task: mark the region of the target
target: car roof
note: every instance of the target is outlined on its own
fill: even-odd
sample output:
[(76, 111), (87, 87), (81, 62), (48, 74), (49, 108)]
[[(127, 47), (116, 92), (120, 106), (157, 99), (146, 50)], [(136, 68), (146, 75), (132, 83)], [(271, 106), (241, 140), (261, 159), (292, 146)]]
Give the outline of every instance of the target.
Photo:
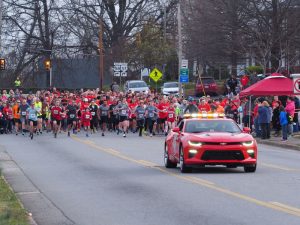
[(145, 83), (145, 81), (141, 80), (130, 80), (126, 82), (131, 83), (137, 83), (141, 82)]

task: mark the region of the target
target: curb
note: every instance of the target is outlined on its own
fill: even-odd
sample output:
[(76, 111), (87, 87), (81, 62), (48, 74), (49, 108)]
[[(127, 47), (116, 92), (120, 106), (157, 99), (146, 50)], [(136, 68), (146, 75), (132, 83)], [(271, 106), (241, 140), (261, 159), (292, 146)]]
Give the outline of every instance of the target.
[(271, 146), (280, 147), (292, 150), (300, 151), (300, 146), (298, 145), (296, 145), (288, 143), (282, 143), (279, 141), (275, 141), (277, 142), (270, 140), (264, 140), (256, 139), (257, 143), (262, 144), (268, 145)]

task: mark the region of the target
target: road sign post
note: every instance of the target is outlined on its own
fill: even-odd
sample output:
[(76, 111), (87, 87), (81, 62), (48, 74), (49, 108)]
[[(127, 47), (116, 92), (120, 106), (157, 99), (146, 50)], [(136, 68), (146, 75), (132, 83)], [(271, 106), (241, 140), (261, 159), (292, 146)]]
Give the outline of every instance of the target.
[(294, 83), (293, 87), (293, 90), (295, 95), (300, 95), (300, 74), (292, 74), (291, 77), (293, 77), (293, 85)]
[(127, 77), (128, 64), (126, 63), (114, 63), (114, 68), (113, 66), (114, 73), (114, 77), (118, 77), (120, 78), (119, 81), (119, 85), (121, 86), (122, 77)]

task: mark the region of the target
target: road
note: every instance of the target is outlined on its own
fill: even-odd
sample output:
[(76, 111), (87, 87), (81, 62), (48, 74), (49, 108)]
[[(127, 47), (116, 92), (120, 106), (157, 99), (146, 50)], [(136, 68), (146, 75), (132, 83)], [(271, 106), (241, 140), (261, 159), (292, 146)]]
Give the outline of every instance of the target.
[[(0, 143), (11, 157), (11, 161), (17, 164), (34, 187), (33, 192), (29, 187), (24, 191), (22, 180), (15, 178), (10, 180), (20, 186), (19, 194), (26, 207), (30, 209), (34, 218), (39, 225), (69, 224), (86, 225), (197, 225), (261, 225), (276, 224), (300, 225), (300, 219), (300, 152), (260, 145), (258, 168), (256, 173), (245, 174), (242, 168), (234, 169), (228, 169), (220, 167), (214, 167), (197, 170), (190, 174), (181, 174), (178, 169), (164, 169), (163, 164), (163, 137), (138, 137), (132, 134), (125, 138), (112, 134), (107, 134), (104, 138), (97, 134), (87, 138), (81, 133), (70, 138), (65, 135), (60, 135), (56, 140), (49, 134), (44, 134), (31, 140), (27, 137), (8, 135), (0, 135)], [(53, 207), (59, 213), (49, 216)]]

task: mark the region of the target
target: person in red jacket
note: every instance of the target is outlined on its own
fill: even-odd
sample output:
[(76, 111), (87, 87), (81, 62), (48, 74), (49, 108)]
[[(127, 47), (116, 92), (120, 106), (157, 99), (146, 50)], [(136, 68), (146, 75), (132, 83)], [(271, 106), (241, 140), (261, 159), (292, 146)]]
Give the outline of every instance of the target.
[(201, 103), (198, 105), (199, 112), (209, 112), (211, 110), (210, 105), (205, 101), (207, 100), (203, 99), (199, 102)]
[(89, 135), (88, 133), (90, 128), (90, 122), (92, 119), (92, 115), (89, 109), (90, 108), (87, 108), (83, 111), (82, 112), (81, 118), (83, 127), (86, 132), (86, 137), (90, 136)]
[(241, 82), (242, 88), (243, 89), (247, 88), (249, 82), (249, 78), (246, 74), (241, 78)]

